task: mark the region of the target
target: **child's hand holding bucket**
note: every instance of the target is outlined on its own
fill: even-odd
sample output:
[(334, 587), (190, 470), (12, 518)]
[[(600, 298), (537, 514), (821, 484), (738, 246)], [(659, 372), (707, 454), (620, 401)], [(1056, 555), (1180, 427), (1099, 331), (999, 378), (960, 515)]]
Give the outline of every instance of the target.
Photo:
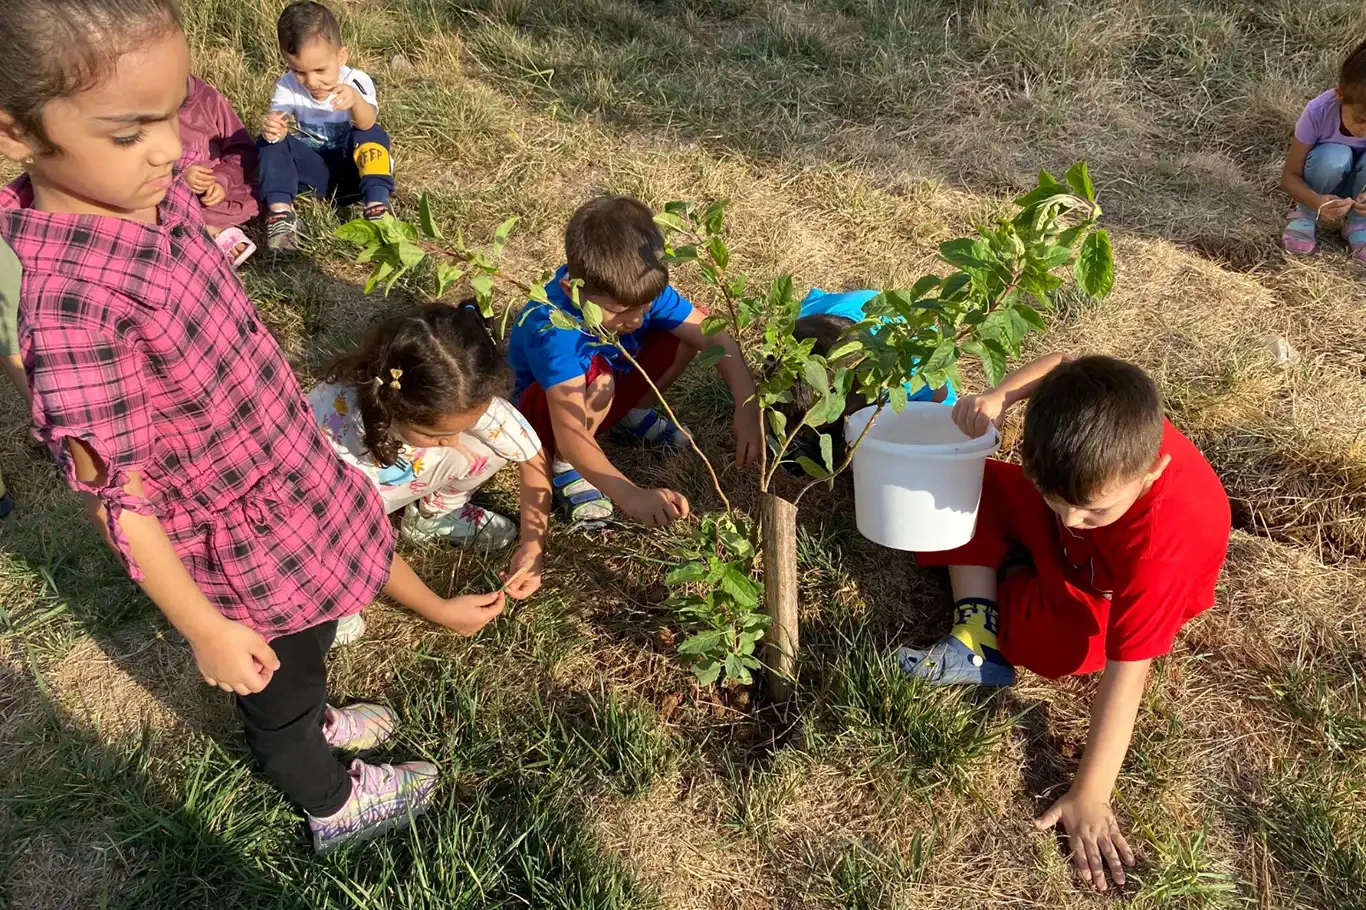
[(992, 426), (1000, 429), (1007, 407), (1006, 397), (998, 390), (962, 397), (954, 405), (952, 411), (953, 420), (959, 429), (967, 436), (975, 439), (987, 433)]

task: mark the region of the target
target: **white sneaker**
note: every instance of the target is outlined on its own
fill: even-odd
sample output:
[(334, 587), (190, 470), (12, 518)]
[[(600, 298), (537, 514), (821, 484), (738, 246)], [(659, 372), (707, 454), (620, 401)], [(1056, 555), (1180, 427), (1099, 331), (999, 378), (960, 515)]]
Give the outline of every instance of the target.
[(352, 644), (365, 636), (366, 626), (362, 613), (356, 613), (338, 621), (332, 647), (340, 647)]
[(436, 516), (423, 516), (415, 504), (407, 507), (402, 524), (402, 532), (405, 539), (411, 542), (422, 543), (438, 540), (446, 540), (458, 546), (473, 546), (497, 550), (510, 545), (518, 539), (518, 524), (505, 516), (470, 503), (462, 507)]

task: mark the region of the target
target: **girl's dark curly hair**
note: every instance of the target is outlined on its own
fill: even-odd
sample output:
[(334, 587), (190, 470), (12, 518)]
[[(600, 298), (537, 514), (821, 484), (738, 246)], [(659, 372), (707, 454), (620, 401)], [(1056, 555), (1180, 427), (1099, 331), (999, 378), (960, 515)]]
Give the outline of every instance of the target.
[(496, 396), (506, 395), (510, 384), (510, 372), (505, 359), (472, 299), (457, 306), (435, 303), (390, 318), (368, 331), (359, 348), (335, 360), (324, 373), (325, 382), (348, 384), (355, 390), (363, 423), (365, 444), (378, 464), (389, 466), (397, 462), (401, 442), (389, 432), (394, 422), (431, 427), (448, 415), (467, 412), (486, 404)]

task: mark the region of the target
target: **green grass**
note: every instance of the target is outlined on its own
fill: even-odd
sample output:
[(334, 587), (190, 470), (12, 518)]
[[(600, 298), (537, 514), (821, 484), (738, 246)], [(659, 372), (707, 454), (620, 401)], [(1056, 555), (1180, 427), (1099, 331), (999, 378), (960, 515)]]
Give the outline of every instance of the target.
[[(790, 270), (801, 287), (843, 288), (907, 282), (932, 267), (934, 246), (990, 216), (1037, 171), (1088, 159), (1115, 237), (1119, 284), (1103, 305), (1068, 291), (1036, 350), (1101, 351), (1136, 360), (1156, 376), (1175, 419), (1206, 451), (1233, 496), (1239, 521), (1216, 609), (1195, 622), (1151, 682), (1116, 806), (1141, 862), (1121, 900), (1143, 908), (1358, 907), (1366, 890), (1362, 654), (1366, 647), (1366, 458), (1359, 417), (1366, 412), (1366, 288), (1332, 237), (1312, 261), (1280, 256), (1277, 170), (1294, 118), (1366, 27), (1360, 4), (1341, 0), (1003, 0), (996, 2), (873, 0), (358, 0), (343, 6), (353, 60), (376, 77), (396, 151), (401, 215), (427, 190), (445, 230), (476, 242), (511, 214), (521, 217), (504, 261), (527, 280), (559, 262), (563, 225), (577, 203), (597, 192), (630, 192), (657, 206), (673, 198), (730, 198), (732, 260), (758, 283)], [(1028, 822), (1066, 789), (1084, 744), (1093, 681), (1048, 682), (1025, 674), (1011, 693), (936, 692), (902, 680), (888, 661), (896, 644), (925, 645), (948, 626), (943, 582), (857, 535), (847, 482), (804, 499), (798, 539), (804, 655), (796, 699), (774, 707), (759, 692), (697, 689), (674, 651), (682, 631), (661, 585), (679, 529), (651, 534), (621, 525), (596, 536), (554, 534), (544, 592), (465, 641), (380, 604), (368, 611), (369, 636), (330, 660), (335, 698), (384, 698), (401, 712), (402, 733), (385, 758), (428, 757), (443, 768), (439, 802), (411, 831), (315, 860), (299, 817), (251, 767), (228, 699), (200, 685), (189, 655), (107, 553), (48, 459), (25, 442), (23, 413), (4, 398), (0, 464), (21, 505), (0, 534), (0, 907), (47, 908), (748, 908), (1096, 907), (1110, 904), (1076, 886), (1063, 848)], [(341, 220), (326, 204), (305, 204), (306, 257), (285, 267), (254, 261), (242, 281), (305, 383), (368, 325), (408, 299), (361, 296), (364, 271), (329, 233)], [(285, 0), (188, 0), (185, 9), (197, 67), (254, 122), (279, 71), (273, 19)], [(686, 373), (671, 398), (743, 505), (748, 483), (729, 463), (730, 399), (714, 374)], [(718, 505), (695, 458), (613, 448), (630, 477), (682, 490), (700, 511)], [(489, 587), (504, 559), (436, 548), (404, 552), (441, 593)], [(1303, 355), (1298, 366), (1278, 370), (1260, 352), (1266, 334), (1285, 335)], [(513, 509), (516, 481), (502, 476), (489, 500)], [(679, 289), (708, 304), (696, 275), (678, 270)], [(416, 69), (395, 74), (386, 61), (401, 51)]]

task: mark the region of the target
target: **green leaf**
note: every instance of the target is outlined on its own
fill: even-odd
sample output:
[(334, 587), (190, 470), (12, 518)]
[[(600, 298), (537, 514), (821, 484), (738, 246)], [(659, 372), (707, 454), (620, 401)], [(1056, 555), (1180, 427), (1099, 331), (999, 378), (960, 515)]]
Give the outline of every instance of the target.
[(664, 210), (665, 212), (683, 217), (689, 216), (695, 207), (694, 203), (684, 200), (677, 200), (666, 203)]
[(863, 350), (863, 345), (861, 341), (857, 339), (853, 339), (839, 344), (828, 353), (826, 357), (828, 363), (833, 363), (850, 354)]
[(714, 287), (719, 287), (720, 279), (717, 269), (710, 262), (705, 262), (698, 260), (698, 269), (704, 281)]
[(1034, 331), (1042, 331), (1046, 330), (1046, 324), (1039, 312), (1029, 305), (1024, 303), (1015, 303), (1014, 309), (1029, 327)]
[(710, 314), (703, 319), (700, 328), (700, 330), (704, 338), (709, 338), (719, 332), (725, 331), (727, 327), (727, 322), (726, 317), (718, 314)]
[(411, 268), (421, 262), (427, 255), (425, 250), (408, 240), (403, 240), (397, 246), (398, 257), (404, 268)]
[(981, 362), (984, 374), (989, 385), (994, 388), (999, 385), (1006, 373), (1007, 360), (1005, 351), (997, 342), (973, 339), (964, 342), (961, 347), (965, 352), (977, 357)]
[(1067, 203), (1072, 195), (1068, 189), (1060, 184), (1041, 184), (1015, 200), (1015, 204), (1022, 209), (1027, 209), (1037, 206), (1042, 206)]
[(936, 347), (922, 368), (924, 372), (929, 373), (941, 372), (957, 359), (957, 347), (952, 339), (940, 342)]
[(581, 311), (583, 315), (583, 321), (584, 325), (591, 329), (598, 329), (602, 326), (603, 318), (603, 313), (602, 308), (591, 300), (586, 299), (581, 301)]
[(960, 238), (940, 244), (939, 253), (940, 257), (951, 264), (963, 269), (982, 268), (991, 264), (985, 257), (988, 253), (985, 243), (971, 238)]
[(708, 686), (714, 684), (721, 672), (721, 666), (719, 662), (710, 659), (694, 664), (691, 669), (700, 686)]
[(667, 211), (654, 215), (654, 221), (657, 225), (670, 231), (681, 232), (688, 232), (688, 226), (684, 219), (677, 214)]
[(428, 194), (423, 193), (419, 201), (419, 221), (421, 229), (427, 237), (438, 240), (442, 238), (442, 233), (437, 225), (432, 211)]
[(492, 250), (495, 257), (500, 256), (509, 236), (519, 220), (519, 216), (512, 216), (502, 222), (495, 230), (492, 242)]
[(727, 268), (729, 263), (729, 251), (727, 246), (719, 235), (713, 235), (710, 240), (708, 246), (709, 253), (718, 268), (723, 270)]
[(449, 262), (442, 262), (437, 269), (437, 298), (443, 297), (448, 288), (460, 280), (463, 275), (463, 270)]
[(904, 411), (908, 403), (908, 394), (903, 384), (896, 384), (888, 389), (889, 403), (894, 413), (900, 414)]
[(822, 432), (819, 437), (819, 443), (822, 460), (828, 473), (834, 473), (833, 454), (833, 441), (831, 435)]
[(529, 295), (529, 299), (534, 302), (549, 305), (549, 299), (543, 284), (537, 284), (532, 286)]
[(803, 455), (796, 458), (798, 464), (806, 474), (814, 479), (822, 480), (828, 477), (829, 473), (809, 457)]
[(711, 368), (721, 361), (726, 355), (725, 348), (721, 345), (717, 344), (709, 347), (700, 352), (697, 356), (696, 362), (703, 368)]
[(725, 210), (728, 204), (726, 200), (716, 200), (709, 205), (705, 211), (702, 219), (707, 231), (714, 235), (720, 233), (723, 227)]
[(708, 630), (696, 633), (685, 639), (679, 646), (679, 652), (686, 655), (700, 655), (713, 650), (720, 644), (723, 633), (719, 631)]
[(695, 245), (686, 245), (672, 250), (666, 257), (668, 263), (673, 264), (682, 262), (695, 261), (698, 257), (697, 249)]
[(395, 267), (393, 263), (389, 261), (381, 261), (375, 268), (371, 274), (367, 279), (363, 291), (366, 295), (372, 293), (376, 287), (393, 273)]
[(485, 274), (479, 274), (470, 278), (470, 285), (475, 294), (478, 299), (483, 300), (491, 299), (493, 284), (493, 279), (491, 275)]
[(734, 599), (737, 604), (751, 608), (758, 605), (758, 587), (755, 582), (733, 565), (727, 565), (726, 570), (719, 580), (722, 589)]
[(749, 677), (749, 671), (745, 668), (740, 655), (733, 653), (729, 653), (725, 659), (725, 671), (727, 678), (741, 682), (747, 681), (745, 678)]
[(802, 365), (803, 377), (808, 384), (819, 393), (824, 396), (828, 395), (829, 389), (829, 377), (825, 367), (815, 360), (808, 360)]
[(381, 241), (381, 235), (377, 225), (363, 218), (359, 218), (338, 227), (334, 232), (334, 236), (338, 239), (359, 246), (366, 246)]
[(1068, 184), (1076, 194), (1091, 202), (1095, 201), (1096, 195), (1089, 172), (1088, 166), (1085, 161), (1077, 161), (1066, 173), (1066, 179)]
[(706, 568), (699, 563), (687, 563), (676, 568), (665, 577), (665, 584), (669, 586), (676, 586), (701, 581), (706, 575)]
[(1082, 244), (1074, 269), (1075, 276), (1080, 286), (1091, 296), (1098, 299), (1103, 298), (1109, 294), (1113, 288), (1115, 278), (1112, 246), (1107, 230), (1098, 230), (1088, 236)]
[(583, 330), (581, 324), (565, 311), (556, 307), (551, 307), (549, 317), (552, 326), (559, 329), (565, 329), (579, 331)]
[(774, 433), (780, 442), (786, 438), (787, 426), (787, 420), (784, 414), (776, 410), (770, 410), (768, 413), (768, 419), (771, 427)]

